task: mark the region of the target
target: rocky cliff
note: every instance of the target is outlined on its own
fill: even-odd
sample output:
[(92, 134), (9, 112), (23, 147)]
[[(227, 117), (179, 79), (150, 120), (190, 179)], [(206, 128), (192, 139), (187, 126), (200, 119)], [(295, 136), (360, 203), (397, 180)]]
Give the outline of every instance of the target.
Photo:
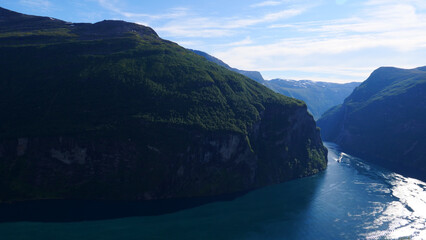
[[(199, 131), (167, 125), (159, 126), (144, 123), (132, 134), (120, 137), (114, 136), (97, 137), (84, 134), (61, 136), (26, 137), (1, 141), (0, 151), (3, 200), (24, 199), (91, 199), (140, 200), (210, 196), (241, 192), (260, 187), (314, 174), (326, 168), (325, 151), (322, 145), (313, 121), (304, 108), (295, 110), (289, 115), (288, 110), (276, 106), (266, 109), (262, 118), (247, 135), (233, 132), (221, 132)], [(155, 134), (140, 136), (136, 133), (144, 134), (146, 128), (157, 129)], [(280, 127), (274, 124), (288, 123)]]
[[(4, 66), (0, 72), (0, 110), (7, 113), (0, 126), (0, 201), (47, 199), (86, 199), (141, 200), (210, 196), (239, 192), (314, 174), (326, 168), (326, 152), (313, 119), (307, 112), (306, 105), (302, 102), (276, 94), (260, 84), (208, 61), (176, 44), (162, 39), (150, 28), (120, 21), (106, 21), (95, 24), (72, 24), (53, 19), (22, 15), (1, 8), (7, 17), (0, 20), (0, 53), (0, 65)], [(54, 21), (46, 27), (36, 24), (45, 21)], [(17, 23), (19, 28), (12, 28)]]

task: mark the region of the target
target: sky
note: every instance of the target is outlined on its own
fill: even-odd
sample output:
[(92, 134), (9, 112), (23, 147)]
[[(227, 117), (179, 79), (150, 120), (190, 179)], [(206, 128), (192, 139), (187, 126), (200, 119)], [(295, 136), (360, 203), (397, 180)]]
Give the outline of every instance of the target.
[(53, 17), (71, 22), (97, 22), (106, 19), (116, 19), (139, 23), (153, 28), (162, 38), (176, 42), (184, 47), (204, 51), (222, 60), (231, 66), (244, 70), (260, 71), (266, 80), (276, 78), (301, 80), (306, 79), (317, 81), (338, 82), (364, 81), (374, 69), (383, 66), (392, 66), (404, 68), (413, 68), (426, 65), (426, 0), (235, 0), (69, 0), (1, 0), (0, 6), (15, 11), (27, 14)]

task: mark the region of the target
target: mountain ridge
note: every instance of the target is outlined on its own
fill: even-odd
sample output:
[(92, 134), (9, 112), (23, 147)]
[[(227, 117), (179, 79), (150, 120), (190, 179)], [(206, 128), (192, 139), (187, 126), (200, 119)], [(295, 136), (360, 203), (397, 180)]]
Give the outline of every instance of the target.
[(314, 117), (314, 119), (319, 119), (324, 112), (334, 106), (342, 103), (345, 98), (352, 92), (354, 88), (361, 83), (355, 82), (342, 84), (326, 82), (320, 82), (308, 80), (275, 79), (269, 80), (265, 80), (262, 76), (260, 72), (254, 71), (246, 71), (233, 68), (221, 60), (204, 52), (190, 49), (190, 50), (212, 62), (217, 64), (230, 70), (241, 74), (254, 80), (278, 93), (304, 101), (308, 106), (308, 110)]
[[(70, 35), (74, 34), (83, 39), (98, 39), (121, 36), (127, 33), (136, 33), (141, 36), (148, 35), (152, 37), (160, 38), (152, 28), (134, 23), (127, 22), (120, 20), (105, 20), (94, 23), (76, 23), (66, 22), (58, 19), (47, 17), (43, 17), (23, 14), (8, 10), (0, 7), (0, 33), (9, 32), (9, 33), (18, 32), (30, 32), (38, 30), (47, 31), (45, 30), (61, 29), (68, 30)], [(3, 24), (6, 22), (7, 20), (7, 24)]]
[[(0, 82), (4, 87), (0, 89), (0, 109), (8, 114), (1, 120), (0, 133), (0, 201), (54, 199), (148, 200), (213, 196), (242, 192), (318, 173), (326, 168), (326, 149), (323, 145), (314, 121), (303, 102), (277, 94), (258, 83), (210, 62), (172, 42), (159, 38), (151, 28), (119, 21), (109, 21), (92, 24), (75, 24), (50, 20), (59, 27), (45, 26), (37, 21), (18, 21), (19, 31), (6, 21), (0, 22), (0, 41), (1, 58)], [(41, 21), (50, 21), (45, 18), (37, 18)]]
[(239, 73), (253, 80), (262, 84), (266, 83), (263, 77), (260, 72), (256, 71), (249, 71), (237, 69), (230, 66), (221, 60), (207, 53), (198, 50), (188, 49), (191, 51), (205, 58), (209, 61), (213, 62), (232, 71)]

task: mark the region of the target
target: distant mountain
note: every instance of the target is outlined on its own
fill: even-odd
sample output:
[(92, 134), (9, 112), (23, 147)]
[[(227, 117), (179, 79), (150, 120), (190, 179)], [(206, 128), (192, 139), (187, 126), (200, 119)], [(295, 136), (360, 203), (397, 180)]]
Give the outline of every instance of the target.
[(314, 116), (314, 119), (318, 119), (323, 113), (332, 107), (342, 103), (345, 98), (361, 83), (355, 82), (343, 84), (323, 82), (318, 82), (307, 80), (292, 80), (276, 79), (265, 81), (261, 74), (256, 71), (246, 71), (233, 68), (219, 59), (201, 51), (195, 50), (190, 50), (205, 58), (209, 61), (213, 62), (230, 70), (239, 73), (256, 81), (264, 85), (278, 93), (304, 101), (307, 104), (309, 112)]
[(275, 91), (284, 95), (298, 99), (303, 101), (307, 104), (309, 112), (311, 112), (315, 119), (317, 119), (325, 112), (332, 107), (341, 104), (346, 97), (350, 95), (355, 88), (361, 83), (355, 82), (343, 84), (324, 82), (318, 82), (307, 80), (292, 80), (274, 79), (269, 81), (265, 81), (264, 85)]
[(234, 68), (230, 67), (229, 65), (225, 63), (221, 60), (206, 53), (198, 50), (194, 50), (190, 49), (192, 51), (198, 55), (199, 55), (207, 59), (208, 61), (213, 62), (230, 70), (243, 75), (249, 78), (262, 84), (264, 84), (265, 81), (263, 77), (260, 72), (254, 71), (249, 71), (241, 70)]
[(0, 110), (2, 114), (0, 128), (0, 201), (10, 201), (44, 199), (86, 199), (141, 200), (183, 198), (219, 195), (244, 192), (256, 188), (314, 174), (325, 169), (327, 150), (322, 144), (318, 130), (304, 103), (275, 93), (255, 81), (214, 64), (174, 43), (160, 38), (152, 28), (122, 21), (104, 21), (93, 24), (76, 24), (45, 17), (28, 16), (0, 8)]
[(343, 104), (335, 107), (328, 111), (318, 120), (318, 124), (321, 128), (323, 139), (338, 143), (347, 151), (372, 160), (401, 172), (407, 172), (426, 180), (426, 78), (426, 67), (411, 69), (401, 69), (389, 67), (383, 67), (374, 71), (368, 79), (364, 82), (345, 100)]

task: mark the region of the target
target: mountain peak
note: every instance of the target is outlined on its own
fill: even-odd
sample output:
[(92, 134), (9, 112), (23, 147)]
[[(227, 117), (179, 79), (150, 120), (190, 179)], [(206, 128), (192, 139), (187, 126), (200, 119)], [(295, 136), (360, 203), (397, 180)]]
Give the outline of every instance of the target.
[(49, 17), (32, 16), (19, 13), (0, 7), (0, 32), (27, 32), (31, 31), (52, 29), (59, 28), (65, 28), (85, 39), (94, 39), (114, 37), (118, 37), (128, 33), (135, 33), (141, 36), (151, 36), (155, 38), (159, 38), (156, 32), (151, 28), (141, 25), (120, 20), (106, 20), (92, 24), (93, 23), (71, 23)]
[(141, 25), (120, 20), (103, 20), (105, 21), (98, 22), (94, 24), (87, 23), (79, 24), (75, 24), (75, 32), (83, 35), (86, 37), (113, 37), (122, 35), (128, 33), (135, 33), (141, 36), (149, 35), (158, 38), (157, 33), (152, 29), (148, 27)]

